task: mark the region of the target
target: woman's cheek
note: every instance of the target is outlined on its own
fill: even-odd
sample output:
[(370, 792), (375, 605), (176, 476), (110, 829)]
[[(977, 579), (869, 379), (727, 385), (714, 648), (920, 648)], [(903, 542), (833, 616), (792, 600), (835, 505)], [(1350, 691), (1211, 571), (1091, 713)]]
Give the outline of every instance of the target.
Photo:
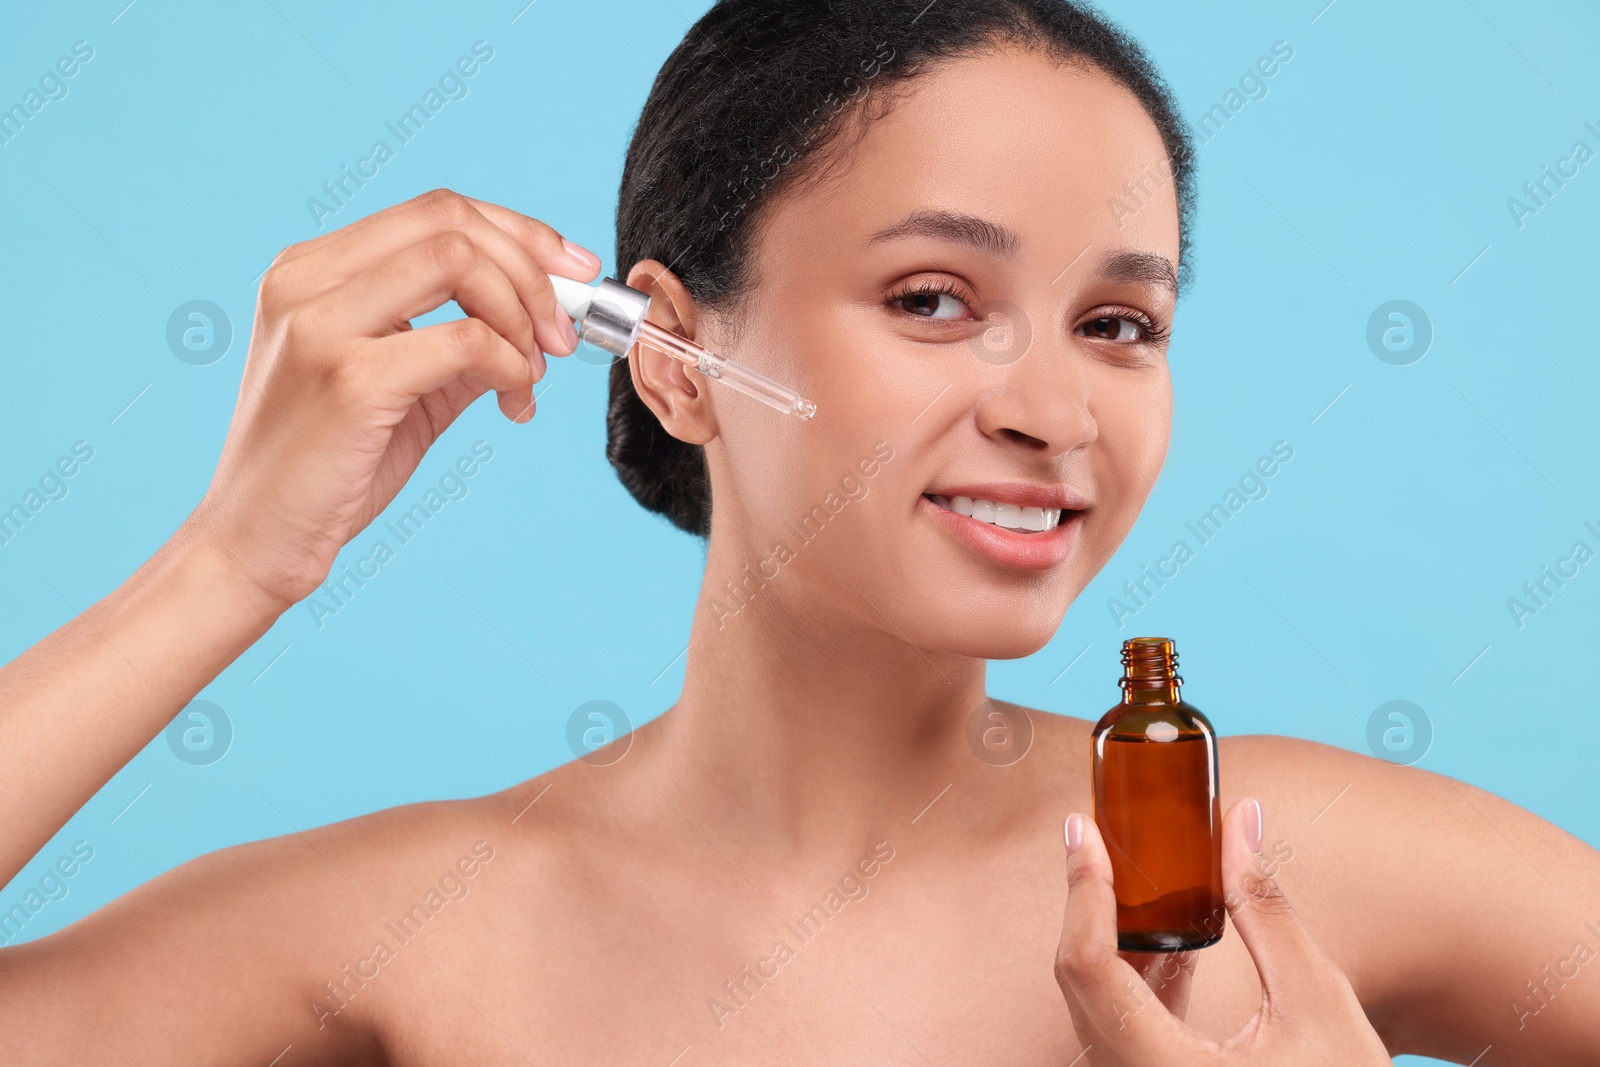
[(1151, 404), (1123, 408), (1113, 412), (1102, 411), (1100, 418), (1100, 437), (1095, 479), (1097, 494), (1095, 532), (1087, 539), (1096, 546), (1096, 566), (1106, 562), (1121, 543), (1141, 513), (1163, 465), (1170, 435), (1170, 416), (1161, 408), (1157, 397), (1150, 397)]
[(1122, 375), (1095, 382), (1094, 405), (1100, 427), (1100, 436), (1112, 446), (1106, 449), (1114, 460), (1144, 471), (1152, 482), (1164, 459), (1171, 430), (1172, 396), (1171, 378), (1164, 369), (1151, 368), (1133, 377)]
[(873, 353), (864, 353), (847, 368), (839, 368), (819, 390), (817, 422), (824, 431), (852, 442), (866, 437), (868, 446), (878, 438), (888, 439), (893, 443), (906, 437), (913, 420), (944, 383), (935, 381), (926, 367), (917, 367), (908, 362), (898, 363), (885, 358), (889, 354), (880, 350)]

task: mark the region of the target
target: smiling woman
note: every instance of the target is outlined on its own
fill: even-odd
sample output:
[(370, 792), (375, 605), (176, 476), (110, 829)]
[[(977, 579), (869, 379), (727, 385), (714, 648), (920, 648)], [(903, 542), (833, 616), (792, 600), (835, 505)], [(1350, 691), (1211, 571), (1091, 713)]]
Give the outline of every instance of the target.
[[(657, 77), (628, 151), (618, 208), (618, 264), (658, 325), (797, 387), (818, 406), (809, 423), (702, 383), (667, 355), (642, 348), (611, 366), (606, 455), (636, 500), (707, 544), (681, 696), (604, 757), (578, 759), (501, 793), (408, 806), (200, 857), (56, 934), (0, 951), (0, 1062), (431, 1063), (955, 1063), (1370, 1067), (1403, 1050), (1481, 1065), (1593, 1063), (1600, 1040), (1600, 982), (1575, 977), (1534, 1021), (1505, 1008), (1545, 963), (1569, 959), (1600, 894), (1600, 853), (1524, 810), (1461, 782), (1287, 737), (1223, 737), (1218, 744), (1226, 932), (1198, 954), (1119, 955), (1110, 858), (1091, 818), (1090, 722), (1006, 704), (986, 694), (987, 661), (1036, 653), (1128, 535), (1168, 454), (1173, 402), (1167, 359), (1177, 301), (1191, 273), (1192, 151), (1165, 87), (1135, 41), (1068, 0), (720, 0), (690, 30)], [(177, 535), (120, 588), (0, 672), (0, 874), (9, 877), (182, 706), (291, 607), (327, 583), (335, 555), (391, 503), (440, 433), (486, 391), (509, 420), (527, 422), (547, 357), (577, 347), (548, 277), (594, 278), (600, 261), (541, 223), (496, 205), (439, 190), (284, 251), (266, 275), (239, 401), (211, 488)], [(476, 842), (493, 851), (471, 887), (384, 954), (373, 944)], [(998, 761), (974, 742), (1000, 722), (1027, 726), (1023, 756)], [(772, 549), (807, 514), (820, 532), (776, 561)], [(413, 329), (410, 321), (454, 298), (468, 317)], [(1105, 206), (1151, 174), (1131, 215)]]
[[(1171, 397), (1164, 353), (1184, 262), (1184, 204), (1193, 201), (1186, 139), (1153, 73), (1128, 41), (1068, 5), (964, 2), (925, 16), (915, 33), (896, 34), (897, 5), (847, 4), (832, 23), (821, 10), (740, 5), (714, 7), (664, 67), (630, 148), (619, 208), (619, 262), (633, 264), (628, 283), (651, 292), (661, 321), (797, 387), (819, 405), (818, 427), (774, 427), (764, 413), (697, 390), (682, 372), (647, 357), (612, 365), (608, 455), (632, 494), (682, 528), (708, 537), (707, 582), (717, 589), (787, 515), (880, 436), (916, 462), (897, 464), (873, 499), (850, 515), (851, 537), (833, 539), (799, 563), (810, 579), (766, 600), (775, 617), (837, 627), (841, 617), (891, 640), (981, 658), (1011, 658), (1037, 651), (1058, 628), (1066, 607), (1115, 551), (1136, 517), (1166, 455)], [(896, 50), (859, 105), (825, 131), (806, 131), (812, 148), (746, 204), (738, 226), (709, 229), (722, 212), (722, 177), (690, 161), (788, 137), (784, 113), (806, 114), (808, 94), (824, 93), (839, 57), (872, 50), (886, 33)], [(1118, 224), (1084, 206), (1101, 204), (1141, 168), (1176, 158), (1165, 208)], [(1000, 311), (1025, 322), (1028, 347), (1004, 360), (978, 358), (971, 344)], [(720, 68), (769, 33), (785, 46), (737, 77)], [(1008, 606), (990, 626), (974, 631), (966, 605), (1000, 603)], [(966, 516), (937, 503), (960, 496), (975, 502)], [(712, 122), (726, 107), (740, 118)], [(1043, 530), (1045, 508), (1060, 521)], [(1042, 115), (1055, 136), (1040, 138)]]

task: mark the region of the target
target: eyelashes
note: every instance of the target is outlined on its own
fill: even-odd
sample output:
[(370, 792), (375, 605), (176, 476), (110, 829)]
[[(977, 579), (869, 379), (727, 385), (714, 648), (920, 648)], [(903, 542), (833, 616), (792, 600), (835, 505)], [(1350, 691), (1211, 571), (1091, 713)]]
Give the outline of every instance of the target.
[[(1115, 306), (1096, 310), (1110, 313), (1096, 315), (1084, 322), (1078, 329), (1104, 323), (1112, 323), (1122, 320), (1130, 321), (1139, 328), (1140, 337), (1122, 343), (1162, 345), (1170, 339), (1170, 328), (1157, 323), (1149, 316), (1135, 309), (1125, 307)], [(1104, 337), (1103, 339), (1117, 341), (1115, 337)], [(1082, 336), (1093, 336), (1088, 334), (1078, 334)]]
[[(977, 317), (970, 310), (971, 299), (950, 281), (923, 280), (915, 286), (903, 285), (886, 297), (886, 303), (911, 316), (948, 322), (953, 321), (977, 321)], [(965, 314), (961, 316), (941, 314), (945, 309), (942, 305), (958, 302)]]
[[(946, 328), (960, 322), (980, 322), (984, 320), (971, 311), (971, 305), (976, 302), (964, 288), (947, 279), (923, 279), (914, 284), (902, 283), (885, 296), (886, 305), (908, 317), (939, 324), (938, 328)], [(1098, 307), (1072, 331), (1076, 335), (1123, 345), (1164, 346), (1170, 339), (1171, 329), (1148, 314), (1133, 307), (1111, 304)], [(1131, 323), (1137, 330), (1138, 337), (1122, 337), (1135, 330), (1117, 326), (1119, 322)]]

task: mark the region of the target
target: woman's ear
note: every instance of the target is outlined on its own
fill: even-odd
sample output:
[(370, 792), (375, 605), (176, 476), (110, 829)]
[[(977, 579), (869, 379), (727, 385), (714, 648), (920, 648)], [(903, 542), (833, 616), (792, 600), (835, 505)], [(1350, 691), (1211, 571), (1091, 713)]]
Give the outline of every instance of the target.
[[(690, 444), (705, 444), (716, 436), (716, 425), (706, 395), (705, 382), (686, 365), (640, 342), (629, 357), (631, 376), (637, 392), (671, 435)], [(701, 310), (676, 275), (658, 260), (646, 259), (632, 266), (625, 283), (652, 297), (646, 320), (694, 341), (703, 321)]]

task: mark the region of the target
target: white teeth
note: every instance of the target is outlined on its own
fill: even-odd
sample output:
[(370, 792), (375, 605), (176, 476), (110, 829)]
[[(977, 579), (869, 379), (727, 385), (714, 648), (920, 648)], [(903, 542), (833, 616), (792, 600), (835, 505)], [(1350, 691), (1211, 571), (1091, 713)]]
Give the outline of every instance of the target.
[(1032, 532), (1043, 532), (1055, 528), (1061, 520), (1061, 509), (1022, 506), (960, 496), (951, 498), (931, 493), (930, 499), (940, 506), (976, 520), (1010, 529)]

